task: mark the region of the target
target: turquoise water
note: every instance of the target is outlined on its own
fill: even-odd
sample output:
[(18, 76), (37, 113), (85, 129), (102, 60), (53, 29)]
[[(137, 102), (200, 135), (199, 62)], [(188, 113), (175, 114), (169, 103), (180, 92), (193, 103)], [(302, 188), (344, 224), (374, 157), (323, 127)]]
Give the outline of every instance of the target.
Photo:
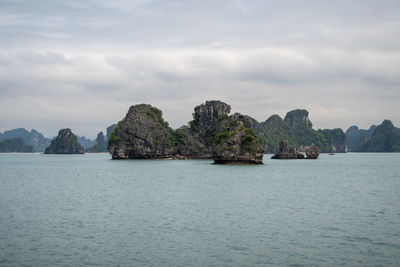
[(349, 154), (323, 155), (317, 160), (272, 161), (266, 154), (263, 166), (239, 166), (213, 165), (207, 160), (147, 160), (113, 161), (108, 154), (63, 155), (23, 154), (0, 154), (0, 266), (193, 266), (253, 266), (258, 265), (303, 266), (398, 266), (400, 262), (400, 154)]

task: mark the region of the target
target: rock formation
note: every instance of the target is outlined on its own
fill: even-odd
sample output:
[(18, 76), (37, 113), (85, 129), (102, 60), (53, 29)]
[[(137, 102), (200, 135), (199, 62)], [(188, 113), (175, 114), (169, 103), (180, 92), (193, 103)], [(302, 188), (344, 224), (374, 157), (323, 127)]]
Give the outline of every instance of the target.
[(125, 117), (111, 133), (108, 145), (108, 149), (114, 159), (150, 158), (154, 159), (171, 158), (179, 159), (208, 158), (214, 158), (216, 163), (260, 163), (262, 159), (262, 151), (263, 147), (260, 140), (250, 126), (250, 121), (240, 114), (228, 115), (230, 111), (230, 106), (220, 101), (209, 101), (194, 108), (193, 120), (189, 123), (189, 127), (185, 126), (175, 130), (171, 129), (162, 117), (162, 112), (158, 109), (149, 105), (143, 104), (132, 106)]
[(312, 146), (306, 148), (305, 152), (307, 157), (307, 159), (317, 159), (319, 156), (319, 148), (314, 144), (310, 145)]
[(284, 119), (285, 122), (292, 128), (296, 128), (302, 126), (308, 127), (312, 127), (312, 124), (308, 117), (309, 113), (307, 110), (301, 109), (297, 109), (287, 113)]
[(95, 144), (96, 146), (96, 141), (94, 140), (89, 139), (84, 136), (80, 136), (76, 135), (77, 139), (77, 141), (81, 144), (84, 149), (86, 149), (94, 146)]
[(32, 145), (35, 152), (40, 152), (44, 151), (46, 147), (50, 144), (50, 139), (46, 138), (39, 132), (33, 129), (29, 132), (29, 131), (23, 128), (16, 128), (18, 129), (8, 130), (4, 132), (4, 133), (0, 135), (0, 141), (2, 141), (8, 139), (20, 138), (23, 139), (26, 144), (27, 145)]
[(112, 132), (117, 126), (117, 124), (114, 124), (110, 125), (108, 128), (107, 126), (106, 132), (106, 136), (105, 138), (107, 146), (108, 146), (108, 142)]
[(358, 146), (353, 147), (352, 150), (355, 152), (400, 152), (400, 133), (397, 128), (394, 127), (393, 123), (389, 120), (384, 120), (381, 124), (376, 127), (371, 137), (367, 141), (358, 143)]
[(300, 153), (296, 152), (296, 148), (294, 146), (290, 145), (288, 141), (286, 140), (282, 140), (279, 145), (279, 148), (277, 148), (275, 155), (272, 156), (271, 159), (303, 159), (304, 157), (304, 155)]
[(97, 136), (96, 141), (97, 143), (93, 146), (87, 149), (85, 149), (85, 152), (91, 153), (106, 152), (107, 152), (107, 145), (105, 141), (105, 138), (103, 132), (99, 132)]
[(213, 154), (214, 164), (262, 164), (263, 152), (263, 146), (262, 139), (257, 136), (255, 131), (251, 128), (251, 121), (239, 113), (235, 113), (227, 118), (221, 120), (217, 128), (215, 148)]
[(348, 147), (348, 151), (352, 151), (351, 152), (359, 150), (358, 148), (370, 140), (377, 126), (376, 125), (372, 125), (368, 130), (362, 129), (360, 129), (356, 126), (352, 126), (346, 131), (346, 135)]
[(146, 104), (138, 104), (140, 105), (131, 106), (125, 118), (117, 124), (118, 125), (111, 134), (108, 146), (108, 150), (111, 154), (113, 159), (125, 159), (129, 158), (134, 159), (144, 159), (149, 158), (156, 159), (173, 157), (175, 152), (170, 142), (173, 132), (166, 121), (162, 117), (162, 112), (156, 108)]
[(309, 146), (313, 143), (324, 153), (337, 152), (346, 152), (347, 150), (345, 133), (340, 129), (333, 129), (319, 130), (317, 131), (312, 128), (312, 124), (308, 117), (308, 111), (304, 110), (294, 110), (287, 113), (284, 120), (278, 115), (272, 115), (270, 118), (263, 122), (259, 123), (254, 119), (252, 119), (252, 127), (256, 132), (264, 141), (264, 150), (268, 153), (274, 153), (279, 146), (281, 140), (288, 140), (289, 143), (300, 149)]
[(25, 152), (23, 153), (30, 152), (34, 152), (33, 146), (31, 145), (27, 145), (23, 139), (21, 138), (14, 138), (10, 139), (7, 139), (1, 142), (0, 143), (0, 152)]
[(45, 152), (43, 153), (48, 154), (84, 154), (84, 149), (81, 144), (77, 141), (77, 138), (68, 127), (65, 129), (61, 129), (59, 132), (57, 137), (53, 140), (51, 142), (50, 146), (46, 148)]

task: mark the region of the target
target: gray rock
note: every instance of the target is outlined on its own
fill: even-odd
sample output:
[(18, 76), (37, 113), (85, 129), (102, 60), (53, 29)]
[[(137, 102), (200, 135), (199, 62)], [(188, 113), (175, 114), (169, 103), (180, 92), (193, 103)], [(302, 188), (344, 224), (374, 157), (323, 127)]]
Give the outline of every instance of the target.
[(304, 159), (304, 155), (300, 153), (296, 152), (296, 150), (294, 146), (290, 145), (288, 141), (286, 140), (284, 140), (280, 142), (279, 146), (276, 151), (275, 155), (272, 156), (271, 159)]

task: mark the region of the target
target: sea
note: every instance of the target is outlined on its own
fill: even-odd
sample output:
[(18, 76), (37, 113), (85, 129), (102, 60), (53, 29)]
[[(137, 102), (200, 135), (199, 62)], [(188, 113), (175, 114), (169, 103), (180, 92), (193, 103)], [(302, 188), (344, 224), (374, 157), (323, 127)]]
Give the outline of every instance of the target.
[(0, 266), (400, 266), (400, 153), (353, 153), (329, 155), (323, 154), (316, 160), (270, 160), (271, 155), (264, 155), (264, 165), (213, 165), (211, 160), (114, 160), (107, 154), (59, 155), (5, 153), (0, 155)]

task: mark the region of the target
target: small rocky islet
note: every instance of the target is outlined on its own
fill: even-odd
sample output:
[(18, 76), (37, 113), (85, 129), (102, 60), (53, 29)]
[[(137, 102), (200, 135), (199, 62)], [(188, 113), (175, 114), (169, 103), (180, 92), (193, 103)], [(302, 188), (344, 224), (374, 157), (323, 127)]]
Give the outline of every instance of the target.
[(320, 149), (314, 144), (310, 146), (304, 147), (302, 148), (306, 151), (302, 152), (298, 152), (294, 146), (290, 145), (288, 141), (284, 140), (280, 142), (279, 146), (276, 151), (276, 153), (270, 158), (273, 159), (317, 159), (319, 156)]

